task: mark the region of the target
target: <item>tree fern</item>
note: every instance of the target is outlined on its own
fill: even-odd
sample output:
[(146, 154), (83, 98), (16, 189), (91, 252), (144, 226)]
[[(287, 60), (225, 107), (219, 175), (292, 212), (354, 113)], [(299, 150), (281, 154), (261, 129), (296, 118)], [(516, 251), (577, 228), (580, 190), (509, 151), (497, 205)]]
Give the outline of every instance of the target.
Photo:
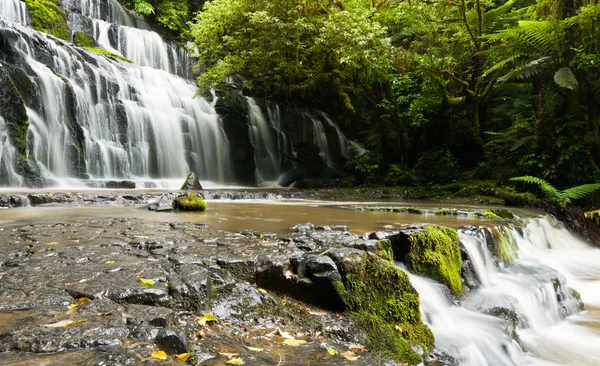
[(563, 190), (559, 190), (543, 179), (531, 176), (523, 176), (519, 177), (510, 178), (511, 181), (520, 181), (532, 184), (538, 185), (542, 191), (543, 191), (547, 198), (556, 202), (562, 207), (564, 207), (572, 201), (583, 198), (599, 190), (600, 190), (600, 183), (588, 184), (578, 186)]

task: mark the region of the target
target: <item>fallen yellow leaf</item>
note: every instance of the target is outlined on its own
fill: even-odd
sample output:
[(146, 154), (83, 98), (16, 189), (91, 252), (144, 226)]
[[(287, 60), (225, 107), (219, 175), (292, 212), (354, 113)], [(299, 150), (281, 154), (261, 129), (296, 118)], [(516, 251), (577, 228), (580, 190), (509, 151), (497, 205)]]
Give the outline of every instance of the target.
[(346, 351), (341, 353), (341, 356), (347, 360), (352, 361), (356, 360), (361, 356), (357, 356), (351, 351)]
[(111, 265), (115, 264), (115, 261), (113, 260), (109, 260), (111, 261), (106, 261), (105, 264), (107, 265)]
[(46, 243), (46, 245), (57, 245), (60, 243), (56, 242), (50, 242)]
[(146, 287), (153, 287), (155, 285), (155, 281), (150, 279), (140, 278), (139, 277), (138, 282), (141, 284)]
[(316, 311), (309, 310), (308, 313), (312, 315), (319, 316), (321, 316), (326, 315), (326, 312)]
[(203, 326), (208, 322), (216, 322), (217, 320), (217, 318), (213, 315), (209, 313), (207, 313), (203, 315), (205, 316), (200, 317), (195, 320), (196, 322)]
[(184, 353), (177, 355), (177, 358), (182, 361), (187, 361), (190, 357), (191, 354), (189, 353)]
[(403, 329), (399, 326), (397, 325), (394, 327), (396, 328), (394, 329), (400, 333), (402, 333)]
[(102, 317), (112, 315), (112, 312), (100, 312), (102, 313), (98, 313), (98, 316)]
[(228, 357), (229, 358), (233, 358), (239, 356), (239, 353), (234, 353), (220, 352), (222, 353), (218, 353), (222, 356)]
[(268, 293), (265, 289), (262, 288), (258, 288), (258, 291), (265, 294), (269, 294)]
[(242, 359), (238, 358), (234, 358), (229, 360), (225, 363), (228, 364), (240, 365), (244, 364), (244, 361)]
[(263, 350), (263, 348), (261, 348), (246, 346), (244, 344), (244, 347), (251, 351), (258, 352), (262, 352)]
[(284, 344), (292, 346), (297, 346), (302, 345), (307, 343), (308, 342), (304, 340), (292, 339), (285, 339), (283, 343)]
[(338, 351), (333, 348), (329, 347), (328, 349), (327, 347), (327, 352), (332, 356), (334, 356), (338, 354)]
[(165, 360), (167, 359), (167, 355), (164, 351), (160, 350), (155, 352), (154, 352), (150, 355), (154, 358), (161, 360)]

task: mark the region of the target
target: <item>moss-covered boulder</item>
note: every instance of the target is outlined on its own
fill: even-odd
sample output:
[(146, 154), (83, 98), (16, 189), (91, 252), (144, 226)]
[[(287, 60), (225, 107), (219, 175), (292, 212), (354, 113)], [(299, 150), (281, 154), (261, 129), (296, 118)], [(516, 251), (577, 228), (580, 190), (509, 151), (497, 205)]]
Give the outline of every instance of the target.
[(82, 47), (94, 47), (96, 43), (92, 37), (86, 34), (81, 31), (78, 31), (73, 34), (73, 43), (75, 46)]
[(393, 249), (395, 259), (404, 262), (414, 273), (427, 276), (448, 286), (453, 293), (458, 297), (462, 296), (461, 268), (462, 262), (457, 231), (452, 229), (433, 226), (425, 226), (417, 230), (412, 229), (403, 231), (391, 238)]
[(412, 286), (406, 273), (399, 269), (392, 263), (372, 253), (355, 251), (349, 252), (342, 250), (332, 250), (328, 255), (333, 259), (339, 269), (342, 279), (334, 284), (337, 292), (345, 304), (346, 310), (360, 327), (366, 331), (369, 343), (376, 350), (404, 364), (414, 365), (422, 362), (421, 355), (414, 350), (421, 348), (426, 353), (434, 347), (434, 337), (431, 331), (421, 320), (419, 295)]
[(44, 32), (65, 40), (69, 40), (70, 32), (67, 22), (67, 18), (63, 10), (59, 6), (59, 0), (25, 0), (29, 12), (31, 17), (31, 24), (34, 29)]
[(191, 192), (189, 195), (179, 197), (174, 200), (174, 208), (179, 210), (188, 211), (202, 211), (200, 212), (206, 211), (207, 206), (205, 201), (197, 195)]

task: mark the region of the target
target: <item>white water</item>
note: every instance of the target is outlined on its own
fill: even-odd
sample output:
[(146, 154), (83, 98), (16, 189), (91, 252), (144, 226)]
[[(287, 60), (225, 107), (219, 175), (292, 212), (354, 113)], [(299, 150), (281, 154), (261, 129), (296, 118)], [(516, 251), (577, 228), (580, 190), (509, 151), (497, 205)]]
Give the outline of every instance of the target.
[(6, 180), (12, 185), (23, 185), (23, 178), (18, 174), (14, 170), (13, 164), (11, 163), (17, 156), (17, 151), (11, 144), (6, 127), (6, 123), (3, 117), (0, 115), (0, 180)]
[[(455, 357), (461, 365), (485, 366), (519, 365), (600, 365), (600, 250), (590, 247), (551, 219), (533, 219), (524, 230), (523, 238), (514, 229), (507, 235), (515, 241), (518, 248), (515, 261), (503, 267), (495, 265), (481, 232), (476, 236), (465, 233), (460, 233), (460, 240), (467, 250), (482, 284), (481, 288), (463, 298), (459, 307), (446, 298), (443, 288), (431, 280), (410, 274), (412, 283), (420, 294), (423, 320), (429, 324), (436, 337), (436, 347)], [(522, 320), (517, 329), (523, 348), (507, 334), (505, 321), (498, 317), (482, 314), (481, 311), (495, 306), (514, 309)], [(579, 313), (565, 286), (560, 292), (563, 297), (566, 310), (571, 315), (564, 319), (560, 316), (561, 306), (557, 300), (552, 281), (557, 272), (564, 277), (560, 283), (579, 290), (588, 311)]]
[(19, 0), (0, 0), (0, 18), (3, 17), (10, 21), (16, 22), (25, 25), (29, 25), (29, 18), (27, 10), (25, 3)]

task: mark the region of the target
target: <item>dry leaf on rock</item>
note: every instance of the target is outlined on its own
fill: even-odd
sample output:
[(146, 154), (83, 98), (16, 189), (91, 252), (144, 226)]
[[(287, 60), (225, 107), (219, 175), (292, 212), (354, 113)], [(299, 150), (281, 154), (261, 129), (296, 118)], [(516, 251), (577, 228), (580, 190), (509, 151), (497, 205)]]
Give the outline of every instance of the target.
[(292, 346), (297, 346), (302, 345), (307, 343), (308, 342), (304, 340), (300, 340), (292, 338), (293, 339), (285, 339), (283, 343), (284, 344)]
[(242, 359), (238, 358), (234, 358), (229, 360), (225, 363), (228, 364), (240, 365), (244, 364), (244, 361)]
[(344, 351), (346, 352), (342, 352), (341, 355), (344, 359), (351, 361), (357, 360), (360, 356), (358, 356), (351, 351)]
[(150, 279), (140, 278), (139, 277), (138, 282), (141, 284), (145, 287), (152, 287), (155, 285), (155, 281)]

